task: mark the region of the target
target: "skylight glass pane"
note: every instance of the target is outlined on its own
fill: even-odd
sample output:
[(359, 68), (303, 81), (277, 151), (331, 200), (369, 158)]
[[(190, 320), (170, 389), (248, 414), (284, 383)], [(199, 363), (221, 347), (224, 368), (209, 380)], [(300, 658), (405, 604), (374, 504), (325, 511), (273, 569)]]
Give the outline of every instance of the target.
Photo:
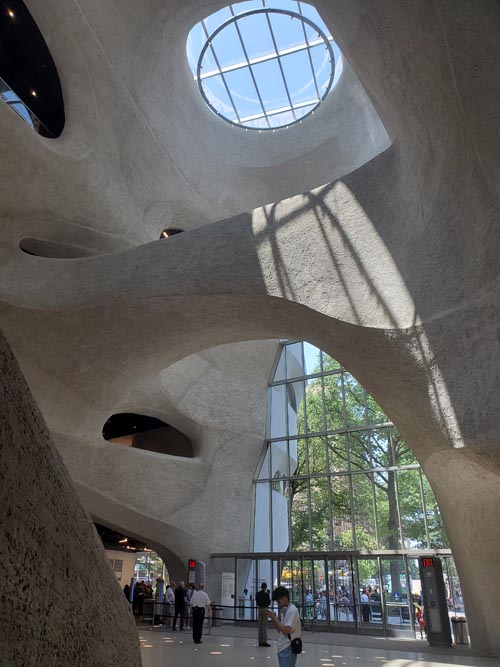
[(206, 40), (201, 23), (197, 23), (190, 32), (188, 37), (186, 49), (187, 56), (189, 65), (192, 71), (196, 71), (199, 56)]
[(282, 65), (291, 93), (292, 102), (295, 104), (301, 102), (307, 102), (317, 100), (317, 95), (311, 66), (307, 51), (290, 54), (281, 58)]
[(203, 22), (208, 35), (209, 36), (222, 24), (232, 16), (228, 6), (222, 9), (207, 17)]
[(11, 106), (18, 114), (20, 116), (33, 128), (33, 121), (30, 113), (26, 106), (22, 102), (16, 103), (11, 104)]
[(237, 106), (240, 117), (249, 116), (262, 113), (262, 109), (248, 68), (237, 70), (232, 72), (228, 72), (225, 76), (227, 82), (235, 103)]
[(306, 35), (306, 40), (308, 44), (314, 43), (318, 40), (322, 38), (318, 31), (308, 24), (304, 22), (304, 28)]
[(302, 15), (310, 19), (324, 32), (326, 36), (329, 36), (329, 30), (328, 28), (314, 7), (308, 3), (300, 2), (300, 6)]
[(315, 102), (314, 104), (308, 105), (298, 108), (295, 109), (295, 115), (297, 119), (298, 120), (302, 118), (312, 111), (315, 108), (316, 104)]
[[(200, 71), (201, 76), (210, 72), (217, 72), (219, 71), (214, 57), (212, 48), (208, 47), (204, 55), (202, 63), (201, 72)], [(196, 75), (196, 67), (194, 72)]]
[(203, 81), (203, 88), (207, 97), (207, 98), (216, 111), (222, 114), (231, 120), (235, 120), (236, 118), (233, 107), (229, 98), (221, 75), (209, 78)]
[(272, 128), (276, 128), (289, 125), (296, 121), (296, 117), (291, 111), (287, 111), (283, 112), (269, 116), (269, 123)]
[(295, 0), (266, 0), (266, 6), (269, 7), (298, 13), (298, 2)]
[(261, 14), (252, 15), (248, 17), (239, 19), (237, 23), (250, 60), (266, 55), (275, 53), (271, 35), (266, 17), (262, 12)]
[(13, 90), (6, 88), (0, 95), (7, 102), (20, 101), (19, 97), (15, 94)]
[(248, 11), (256, 9), (262, 9), (263, 5), (262, 0), (251, 0), (237, 3), (231, 5), (235, 15)]
[(321, 96), (324, 93), (328, 85), (331, 71), (330, 54), (323, 44), (318, 46), (311, 48), (310, 52), (317, 81)]
[(304, 34), (302, 26), (304, 22), (286, 15), (271, 13), (269, 16), (276, 41), (279, 51), (304, 44)]
[[(252, 129), (275, 129), (292, 124), (311, 111), (330, 86), (333, 73), (329, 44), (323, 41), (318, 24), (325, 27), (312, 5), (294, 0), (250, 0), (230, 5), (208, 17), (191, 31), (186, 48), (189, 65), (196, 77), (198, 64), (195, 60), (196, 49), (204, 42), (199, 84), (213, 109), (222, 117)], [(335, 73), (337, 82), (342, 67), (341, 59)], [(305, 18), (316, 22), (313, 26), (305, 22)], [(229, 92), (223, 89), (224, 80), (229, 88)], [(339, 49), (332, 41), (332, 48)], [(205, 84), (212, 77), (214, 82)]]
[(246, 59), (243, 50), (236, 28), (235, 23), (229, 25), (222, 31), (216, 35), (212, 42), (212, 46), (214, 50), (220, 66), (222, 68), (236, 64), (246, 63)]
[(289, 106), (289, 102), (282, 75), (277, 60), (270, 60), (252, 66), (257, 85), (266, 110), (271, 110)]
[(269, 126), (265, 118), (266, 117), (263, 117), (258, 119), (247, 121), (245, 121), (244, 125), (249, 128), (256, 129), (268, 129)]

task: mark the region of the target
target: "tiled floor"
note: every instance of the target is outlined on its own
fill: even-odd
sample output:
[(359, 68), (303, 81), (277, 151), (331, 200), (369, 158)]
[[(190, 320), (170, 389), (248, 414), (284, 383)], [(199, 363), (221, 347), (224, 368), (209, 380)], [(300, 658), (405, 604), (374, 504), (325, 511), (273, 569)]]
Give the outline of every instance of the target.
[[(303, 633), (304, 651), (297, 661), (297, 667), (378, 667), (382, 665), (390, 667), (435, 667), (445, 665), (465, 667), (500, 667), (500, 660), (475, 656), (468, 647), (459, 646), (451, 648), (433, 649), (424, 641), (397, 640), (346, 635), (315, 633)], [(203, 642), (200, 646), (193, 643), (190, 631), (178, 632), (163, 632), (158, 630), (140, 629), (139, 634), (142, 649), (143, 667), (234, 667), (244, 665), (251, 667), (277, 667), (276, 644), (273, 640), (274, 632), (270, 632), (271, 648), (258, 648), (254, 629), (226, 627), (212, 629), (212, 635), (204, 631)]]

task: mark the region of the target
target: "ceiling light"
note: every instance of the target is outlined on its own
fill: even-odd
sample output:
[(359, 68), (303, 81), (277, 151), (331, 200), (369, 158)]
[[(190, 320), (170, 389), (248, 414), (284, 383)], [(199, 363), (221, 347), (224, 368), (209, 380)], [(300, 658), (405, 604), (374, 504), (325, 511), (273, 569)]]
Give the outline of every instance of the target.
[(31, 93), (32, 96), (36, 98), (37, 96), (37, 94), (35, 90), (32, 90)]
[(7, 10), (8, 15), (10, 18), (14, 18), (15, 17), (15, 13), (10, 9)]
[(119, 540), (120, 545), (122, 543), (126, 543), (128, 542), (128, 538), (123, 538), (125, 539)]

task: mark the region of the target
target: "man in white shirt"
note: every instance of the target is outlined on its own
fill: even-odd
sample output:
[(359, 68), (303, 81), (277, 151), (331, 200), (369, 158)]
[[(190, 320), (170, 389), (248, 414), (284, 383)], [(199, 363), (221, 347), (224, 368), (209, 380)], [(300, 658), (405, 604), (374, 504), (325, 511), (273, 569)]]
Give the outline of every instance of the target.
[(289, 590), (282, 586), (278, 586), (273, 592), (272, 599), (277, 602), (280, 614), (281, 621), (274, 611), (268, 610), (267, 612), (279, 632), (278, 641), (278, 655), (279, 667), (294, 667), (298, 656), (291, 651), (291, 640), (301, 636), (301, 625), (299, 613), (294, 604), (289, 601)]
[(366, 589), (363, 587), (360, 597), (362, 614), (363, 622), (368, 623), (370, 620), (370, 600)]
[(204, 584), (200, 584), (198, 590), (193, 593), (190, 603), (190, 608), (192, 615), (192, 630), (194, 643), (198, 644), (202, 643), (201, 637), (202, 637), (203, 624), (205, 616), (205, 611), (210, 619), (210, 601), (209, 597), (204, 590)]
[(174, 606), (175, 600), (174, 592), (175, 582), (172, 581), (167, 585), (165, 593), (166, 613), (167, 620), (166, 618), (165, 624), (168, 624), (170, 619), (173, 615)]

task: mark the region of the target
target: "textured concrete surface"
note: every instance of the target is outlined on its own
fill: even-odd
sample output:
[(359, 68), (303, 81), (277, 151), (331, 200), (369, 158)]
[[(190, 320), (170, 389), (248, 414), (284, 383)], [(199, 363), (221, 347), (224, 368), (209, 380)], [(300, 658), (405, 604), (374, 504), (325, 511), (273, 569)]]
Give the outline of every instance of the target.
[(68, 474), (50, 439), (48, 432), (17, 364), (0, 333), (0, 394), (2, 398), (0, 409), (0, 560), (2, 564), (2, 576), (0, 580), (0, 663), (2, 667), (78, 665), (92, 667), (132, 666), (141, 664), (134, 621), (129, 607), (112, 572), (90, 518), (79, 502)]
[[(498, 506), (500, 417), (497, 402), (499, 386), (499, 236), (500, 5), (492, 0), (340, 0), (315, 3), (332, 30), (347, 61), (337, 89), (310, 122), (267, 137), (229, 127), (204, 108), (185, 62), (185, 39), (192, 23), (225, 4), (218, 0), (144, 0), (130, 8), (114, 1), (28, 3), (51, 49), (61, 75), (68, 122), (60, 141), (36, 138), (5, 105), (0, 105), (2, 199), (0, 203), (0, 321), (86, 506), (101, 521), (147, 540), (172, 560), (173, 572), (182, 572), (186, 557), (250, 547), (251, 480), (264, 438), (265, 388), (279, 337), (304, 338), (333, 354), (364, 384), (404, 434), (429, 477), (441, 507), (461, 577), (473, 646), (487, 654), (500, 655), (499, 619), (500, 577), (492, 564), (497, 562), (500, 527), (494, 516)], [(102, 442), (101, 428), (108, 415), (121, 411), (141, 411), (169, 422), (192, 439), (195, 457), (183, 461)], [(26, 236), (80, 248), (90, 256), (70, 260), (38, 258), (22, 254), (17, 243)], [(166, 241), (147, 243), (169, 225), (189, 230)]]

